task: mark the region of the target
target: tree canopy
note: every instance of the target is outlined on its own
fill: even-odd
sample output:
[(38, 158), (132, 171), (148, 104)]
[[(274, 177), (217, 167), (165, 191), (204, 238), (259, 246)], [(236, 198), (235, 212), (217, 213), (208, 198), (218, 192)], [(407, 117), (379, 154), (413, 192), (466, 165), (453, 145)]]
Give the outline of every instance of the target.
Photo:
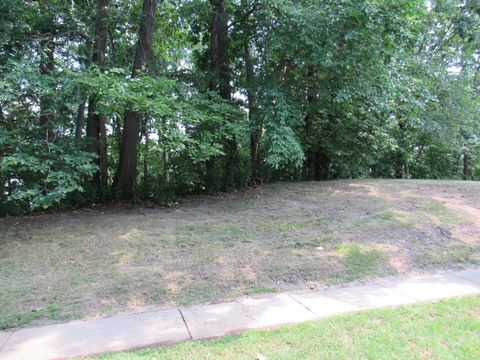
[(15, 214), (54, 207), (71, 207), (114, 199), (142, 199), (164, 204), (183, 194), (222, 191), (268, 182), (370, 177), (394, 178), (477, 179), (480, 175), (480, 2), (473, 0), (87, 0), (1, 0), (0, 5), (0, 214)]

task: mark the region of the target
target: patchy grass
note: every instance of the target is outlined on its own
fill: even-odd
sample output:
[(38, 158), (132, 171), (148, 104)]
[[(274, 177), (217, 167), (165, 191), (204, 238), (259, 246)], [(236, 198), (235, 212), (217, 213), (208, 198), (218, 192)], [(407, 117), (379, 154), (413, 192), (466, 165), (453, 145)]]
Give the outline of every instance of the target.
[(396, 273), (405, 273), (434, 268), (467, 267), (480, 261), (480, 184), (471, 182), (417, 181), (372, 181), (343, 181), (270, 185), (241, 192), (197, 199), (175, 208), (163, 209), (127, 208), (96, 208), (60, 213), (0, 219), (0, 329), (67, 319), (106, 315), (180, 305), (225, 300), (239, 296), (331, 285)]
[(351, 223), (351, 228), (374, 229), (381, 227), (392, 229), (410, 228), (415, 226), (416, 221), (411, 214), (405, 211), (394, 209), (388, 209), (383, 211), (376, 214), (372, 215), (368, 213), (363, 217)]
[(23, 326), (21, 325), (27, 324), (36, 320), (47, 318), (60, 321), (65, 320), (59, 313), (59, 306), (54, 303), (50, 304), (43, 308), (32, 308), (30, 312), (23, 313), (9, 314), (4, 314), (4, 310), (0, 309), (0, 329), (6, 329), (4, 328)]
[(429, 304), (417, 305), (392, 309), (377, 310), (360, 313), (268, 331), (257, 331), (213, 341), (187, 342), (167, 347), (99, 356), (100, 360), (146, 359), (236, 359), (414, 359), (480, 359), (480, 297), (468, 297)]
[(346, 269), (345, 274), (339, 277), (339, 282), (352, 281), (359, 279), (371, 278), (374, 277), (382, 272), (381, 267), (385, 260), (385, 253), (374, 248), (369, 248), (364, 245), (361, 248), (357, 243), (352, 245), (342, 245), (337, 248), (337, 253), (341, 254), (341, 261)]
[(406, 200), (413, 203), (424, 210), (424, 215), (428, 217), (432, 222), (440, 224), (453, 225), (463, 225), (468, 224), (471, 220), (470, 215), (460, 212), (456, 211), (445, 206), (445, 203), (437, 201), (430, 199), (418, 197), (411, 197)]
[(475, 252), (479, 248), (472, 248), (471, 246), (464, 244), (450, 244), (445, 246), (444, 250), (439, 252), (429, 253), (418, 255), (416, 262), (420, 268), (431, 268), (436, 267), (440, 268), (445, 267), (452, 263), (469, 265), (478, 263), (477, 255)]

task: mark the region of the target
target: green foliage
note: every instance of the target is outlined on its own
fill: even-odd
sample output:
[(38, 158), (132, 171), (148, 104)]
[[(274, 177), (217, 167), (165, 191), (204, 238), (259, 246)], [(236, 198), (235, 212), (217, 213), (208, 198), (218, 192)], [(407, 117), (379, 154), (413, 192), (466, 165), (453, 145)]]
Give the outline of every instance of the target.
[[(259, 180), (326, 179), (366, 177), (435, 178), (478, 178), (480, 169), (480, 100), (479, 96), (480, 14), (476, 2), (405, 0), (316, 1), (312, 0), (224, 1), (229, 25), (226, 50), (220, 57), (228, 57), (228, 67), (220, 70), (228, 74), (233, 100), (225, 100), (210, 89), (215, 70), (212, 57), (212, 7), (210, 2), (191, 0), (159, 3), (153, 45), (154, 57), (140, 77), (130, 77), (142, 11), (141, 1), (113, 2), (108, 10), (108, 38), (105, 61), (99, 68), (92, 62), (96, 7), (94, 2), (55, 0), (40, 2), (5, 0), (0, 6), (3, 28), (0, 38), (0, 79), (1, 177), (0, 195), (3, 214), (102, 201), (112, 194), (95, 183), (97, 157), (87, 153), (85, 121), (95, 113), (105, 120), (108, 186), (112, 184), (119, 162), (123, 120), (126, 109), (142, 114), (135, 196), (165, 204), (181, 194), (235, 189)], [(93, 97), (96, 105), (82, 115), (76, 112)], [(49, 115), (48, 125), (40, 127), (40, 113)], [(49, 60), (53, 70), (44, 71)]]
[(11, 213), (45, 209), (58, 205), (68, 197), (71, 193), (84, 191), (83, 184), (91, 178), (97, 167), (93, 163), (93, 155), (78, 148), (73, 144), (63, 141), (51, 142), (47, 139), (43, 140), (36, 140), (29, 131), (24, 131), (17, 137), (9, 136), (4, 132), (0, 133), (0, 144), (2, 148), (2, 153), (0, 178), (6, 185), (4, 196), (0, 210), (1, 213)]
[(282, 93), (276, 90), (270, 90), (264, 96), (260, 105), (260, 112), (259, 116), (265, 128), (264, 141), (264, 145), (266, 149), (266, 154), (265, 163), (275, 170), (291, 171), (300, 168), (304, 159), (304, 153), (298, 138), (292, 128), (302, 123), (302, 119), (300, 111), (290, 104)]

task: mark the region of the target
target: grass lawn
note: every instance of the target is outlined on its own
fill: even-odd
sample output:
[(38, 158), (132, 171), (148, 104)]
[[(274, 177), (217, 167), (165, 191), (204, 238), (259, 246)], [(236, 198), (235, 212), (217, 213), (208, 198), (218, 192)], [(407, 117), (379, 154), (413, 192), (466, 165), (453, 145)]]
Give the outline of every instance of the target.
[(480, 262), (480, 183), (455, 181), (411, 181), (366, 180), (275, 184), (224, 195), (196, 198), (171, 208), (133, 208), (105, 207), (0, 219), (0, 329), (80, 318), (214, 301), (221, 301), (240, 296), (296, 289), (317, 288), (398, 273), (420, 272), (426, 269), (467, 267)]
[(424, 304), (398, 308), (370, 311), (269, 331), (257, 331), (213, 341), (188, 342), (156, 349), (100, 356), (101, 360), (146, 359), (270, 359), (422, 359), (480, 359), (480, 296), (449, 300), (431, 304)]

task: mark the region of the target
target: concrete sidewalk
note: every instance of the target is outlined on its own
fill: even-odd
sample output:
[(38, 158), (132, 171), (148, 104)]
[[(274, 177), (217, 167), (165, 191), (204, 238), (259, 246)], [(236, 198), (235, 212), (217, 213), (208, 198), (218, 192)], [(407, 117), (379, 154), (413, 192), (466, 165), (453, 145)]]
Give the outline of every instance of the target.
[(83, 321), (79, 321), (33, 328), (22, 329), (12, 332), (0, 332), (0, 359), (19, 359), (26, 360), (57, 359), (119, 351), (189, 340), (212, 338), (253, 329), (269, 328), (363, 310), (402, 305), (466, 295), (480, 294), (480, 268), (455, 272), (445, 271), (418, 276), (408, 276), (384, 278), (363, 285), (314, 291), (291, 292), (252, 298), (243, 298), (227, 303), (194, 306), (169, 310), (149, 312)]

